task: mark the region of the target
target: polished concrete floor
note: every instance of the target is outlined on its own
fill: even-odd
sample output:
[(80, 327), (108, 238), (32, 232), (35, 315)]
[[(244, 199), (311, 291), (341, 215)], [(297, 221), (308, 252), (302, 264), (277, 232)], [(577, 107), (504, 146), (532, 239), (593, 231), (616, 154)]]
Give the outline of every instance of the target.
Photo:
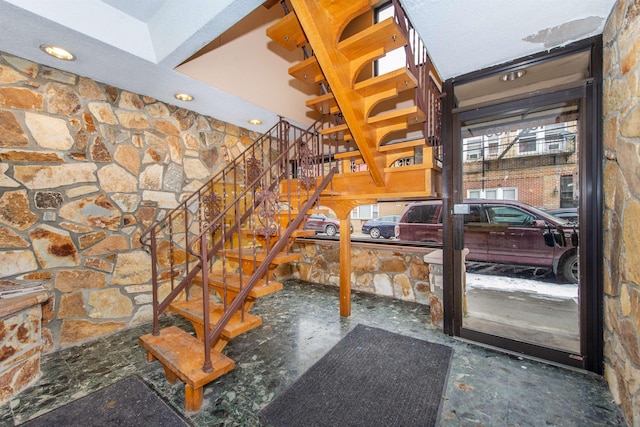
[[(257, 301), (251, 312), (263, 317), (263, 326), (231, 341), (224, 352), (236, 362), (235, 370), (205, 387), (203, 408), (198, 412), (184, 415), (195, 426), (259, 426), (258, 412), (323, 355), (357, 324), (364, 324), (451, 346), (454, 350), (441, 416), (440, 426), (623, 426), (627, 425), (601, 377), (499, 353), (448, 337), (430, 325), (428, 308), (421, 305), (357, 293), (353, 294), (351, 318), (339, 317), (339, 297), (337, 288), (287, 280), (284, 290)], [(46, 356), (42, 365), (43, 375), (37, 383), (0, 408), (0, 425), (17, 425), (132, 374), (137, 374), (180, 413), (184, 411), (184, 386), (167, 384), (159, 362), (146, 363), (145, 353), (138, 344), (137, 338), (151, 330), (148, 325), (122, 332), (87, 345), (65, 350)], [(163, 324), (180, 320), (174, 318), (164, 318)]]

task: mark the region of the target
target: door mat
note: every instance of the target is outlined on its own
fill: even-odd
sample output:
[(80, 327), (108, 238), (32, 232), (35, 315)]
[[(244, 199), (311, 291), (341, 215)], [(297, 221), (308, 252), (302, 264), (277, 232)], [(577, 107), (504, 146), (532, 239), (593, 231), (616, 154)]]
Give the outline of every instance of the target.
[(27, 427), (49, 427), (53, 426), (78, 427), (96, 427), (111, 426), (126, 427), (150, 426), (159, 427), (190, 426), (187, 422), (146, 384), (136, 376), (129, 376), (115, 383), (31, 420), (21, 425)]
[(260, 412), (260, 420), (264, 425), (281, 427), (291, 426), (435, 426), (438, 422), (453, 348), (409, 337), (372, 327), (358, 325), (350, 332), (293, 384), (278, 396)]

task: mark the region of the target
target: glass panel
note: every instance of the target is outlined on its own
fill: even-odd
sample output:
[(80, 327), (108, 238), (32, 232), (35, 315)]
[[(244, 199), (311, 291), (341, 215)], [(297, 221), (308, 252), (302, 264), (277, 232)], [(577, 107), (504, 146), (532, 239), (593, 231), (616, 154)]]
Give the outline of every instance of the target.
[(572, 208), (578, 195), (575, 185), (579, 177), (577, 148), (579, 111), (577, 102), (564, 102), (542, 108), (462, 124), (463, 170), (463, 194), (484, 199), (481, 203), (474, 202), (464, 220), (464, 244), (467, 249), (462, 328), (518, 341), (580, 354), (578, 295), (578, 259), (572, 236), (577, 225), (551, 213), (570, 203)]

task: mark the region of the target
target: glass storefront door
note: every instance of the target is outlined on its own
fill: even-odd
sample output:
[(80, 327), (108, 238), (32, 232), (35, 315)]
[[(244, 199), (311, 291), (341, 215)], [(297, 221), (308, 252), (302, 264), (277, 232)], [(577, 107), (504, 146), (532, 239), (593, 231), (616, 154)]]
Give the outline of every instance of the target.
[(461, 252), (464, 256), (463, 273), (457, 286), (459, 335), (476, 341), (580, 367), (583, 359), (580, 324), (580, 223), (584, 219), (579, 211), (580, 189), (580, 151), (582, 134), (582, 89), (578, 89), (519, 103), (505, 103), (502, 108), (477, 109), (457, 115), (458, 142), (461, 148), (462, 182), (460, 198), (455, 205), (454, 214), (461, 217), (454, 232), (461, 236)]

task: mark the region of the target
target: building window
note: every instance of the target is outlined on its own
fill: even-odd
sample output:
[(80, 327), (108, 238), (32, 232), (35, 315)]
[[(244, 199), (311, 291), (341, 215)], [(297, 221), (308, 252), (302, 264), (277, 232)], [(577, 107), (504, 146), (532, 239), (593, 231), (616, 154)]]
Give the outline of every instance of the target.
[(534, 135), (532, 136), (528, 136), (521, 138), (518, 144), (518, 149), (519, 153), (532, 153), (536, 152), (536, 136)]
[(575, 207), (574, 200), (573, 175), (569, 175), (565, 176), (560, 176), (560, 208), (568, 208)]
[(504, 188), (501, 187), (497, 188), (479, 189), (467, 190), (467, 198), (486, 199), (511, 200), (517, 200), (517, 188)]
[(351, 212), (351, 219), (368, 219), (377, 218), (379, 215), (379, 208), (378, 204), (371, 204), (369, 205), (362, 205), (355, 208)]
[(477, 137), (479, 138), (464, 139), (465, 160), (469, 161), (482, 160), (482, 145), (483, 141), (482, 137)]

